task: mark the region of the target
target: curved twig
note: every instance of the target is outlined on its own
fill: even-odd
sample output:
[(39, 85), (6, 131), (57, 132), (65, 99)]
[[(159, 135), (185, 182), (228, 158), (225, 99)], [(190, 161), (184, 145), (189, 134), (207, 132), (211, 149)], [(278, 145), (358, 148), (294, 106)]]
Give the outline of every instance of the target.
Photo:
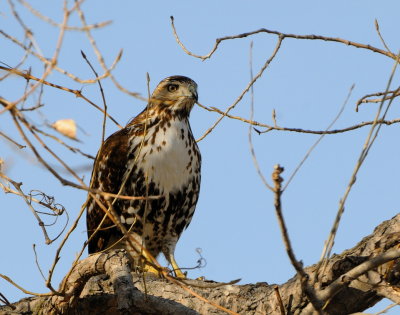
[(254, 84), (262, 75), (267, 68), (275, 57), (279, 50), (281, 46), (283, 39), (284, 38), (279, 37), (274, 50), (269, 58), (268, 58), (263, 66), (257, 74), (250, 81), (246, 87), (233, 104), (230, 105), (225, 111), (216, 121), (200, 138), (196, 140), (198, 142), (204, 139), (207, 135), (213, 131), (213, 130), (230, 111), (241, 101), (243, 97), (250, 89)]
[(285, 33), (280, 32), (263, 28), (258, 30), (235, 35), (222, 37), (215, 40), (214, 46), (208, 54), (204, 55), (198, 55), (193, 53), (187, 49), (181, 41), (177, 33), (174, 23), (174, 17), (170, 16), (171, 24), (174, 35), (176, 40), (181, 47), (188, 55), (204, 60), (208, 59), (214, 54), (221, 42), (228, 40), (236, 39), (241, 38), (245, 38), (256, 34), (263, 33), (272, 34), (277, 36), (282, 39), (289, 38), (305, 40), (319, 40), (331, 42), (336, 42), (344, 44), (348, 46), (352, 46), (358, 48), (367, 49), (372, 51), (386, 56), (396, 60), (396, 54), (377, 48), (373, 46), (359, 43), (339, 38), (316, 35), (311, 34), (309, 35), (300, 35)]

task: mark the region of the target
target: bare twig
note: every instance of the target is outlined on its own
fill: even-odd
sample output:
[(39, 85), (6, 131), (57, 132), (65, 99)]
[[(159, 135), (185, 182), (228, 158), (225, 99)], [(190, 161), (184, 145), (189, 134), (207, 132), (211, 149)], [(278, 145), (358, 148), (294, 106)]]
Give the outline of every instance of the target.
[[(79, 185), (70, 181), (65, 179), (56, 172), (41, 156), (36, 148), (28, 138), (20, 125), (16, 116), (15, 109), (11, 110), (13, 120), (15, 125), (20, 133), (25, 142), (34, 154), (40, 163), (52, 173), (63, 185), (67, 185), (78, 188)], [(29, 125), (26, 121), (22, 120), (22, 121), (29, 130), (38, 140), (47, 151), (52, 152), (43, 142), (29, 126)], [(64, 164), (64, 166), (74, 177), (80, 181), (80, 179), (70, 167), (63, 162), (55, 153), (51, 154), (57, 158), (61, 164)]]
[(15, 8), (14, 4), (11, 0), (7, 0), (8, 3), (11, 9), (13, 16), (14, 14), (15, 19), (20, 25), (24, 30), (25, 32), (25, 36), (30, 37), (30, 34), (32, 34), (32, 32), (25, 24), (17, 12)]
[(64, 39), (65, 31), (65, 27), (67, 24), (70, 14), (66, 7), (68, 1), (64, 0), (64, 11), (62, 24), (60, 30), (54, 51), (53, 57), (51, 58), (50, 62), (45, 69), (44, 73), (41, 78), (36, 84), (32, 85), (30, 89), (24, 93), (22, 97), (16, 101), (13, 102), (11, 108), (22, 102), (26, 100), (28, 96), (36, 90), (42, 84), (41, 81), (46, 79), (47, 76), (49, 76), (57, 62), (61, 49), (62, 44)]
[[(4, 185), (0, 182), (0, 188), (6, 193), (11, 193), (23, 197), (21, 196), (25, 196), (25, 198), (29, 198), (29, 201), (32, 201), (37, 203), (40, 204), (40, 205), (48, 208), (54, 212), (58, 212), (60, 210), (57, 208), (52, 206), (52, 205), (39, 200), (31, 196), (25, 195), (18, 191), (11, 189), (11, 188)], [(6, 180), (7, 180), (7, 178), (4, 174), (0, 173), (0, 177)]]
[[(379, 103), (383, 101), (392, 99), (398, 97), (400, 94), (400, 87), (395, 90), (384, 92), (379, 92), (365, 95), (360, 99), (357, 101), (356, 106), (356, 111), (358, 111), (359, 105), (361, 105), (363, 103)], [(382, 96), (385, 95), (385, 97), (384, 98), (368, 99), (369, 97), (378, 96)]]
[(214, 46), (208, 54), (202, 56), (193, 53), (188, 50), (183, 44), (179, 38), (174, 23), (174, 18), (175, 17), (171, 16), (171, 24), (174, 35), (176, 40), (183, 50), (189, 55), (200, 59), (205, 60), (209, 58), (214, 54), (221, 42), (228, 40), (243, 38), (257, 34), (262, 33), (272, 34), (277, 36), (282, 39), (289, 38), (304, 40), (319, 40), (331, 42), (335, 42), (358, 48), (365, 49), (384, 55), (391, 58), (395, 60), (397, 55), (372, 46), (351, 41), (339, 38), (329, 37), (317, 35), (300, 35), (284, 33), (263, 28), (255, 31), (240, 34), (231, 36), (227, 36), (216, 39)]
[(392, 249), (375, 257), (371, 258), (354, 268), (342, 275), (328, 286), (318, 294), (318, 298), (324, 301), (327, 301), (333, 297), (341, 288), (365, 273), (384, 264), (388, 262), (400, 258), (400, 249)]
[(35, 259), (36, 264), (39, 271), (44, 281), (46, 281), (46, 279), (43, 272), (41, 268), (38, 260), (38, 256), (36, 250), (36, 246), (37, 245), (33, 244), (33, 248)]
[[(122, 55), (122, 51), (118, 54), (110, 67), (104, 74), (97, 78), (88, 80), (82, 79), (57, 66), (58, 65), (53, 65), (53, 69), (65, 75), (75, 81), (82, 84), (86, 84), (95, 83), (98, 79), (103, 79), (109, 76), (111, 72), (116, 66), (120, 59)], [(0, 30), (0, 34), (14, 43), (23, 49), (27, 53), (39, 59), (43, 64), (47, 65), (51, 65), (51, 62), (46, 58), (41, 55), (42, 54), (37, 53), (30, 48), (30, 46), (26, 46), (22, 43), (2, 30)]]
[(18, 143), (14, 140), (2, 132), (0, 130), (0, 136), (4, 137), (6, 139), (10, 142), (17, 146), (20, 149), (22, 149), (26, 147), (27, 146), (22, 145)]
[(296, 260), (291, 244), (282, 212), (281, 205), (281, 201), (282, 185), (283, 179), (281, 176), (281, 174), (285, 169), (278, 164), (274, 166), (274, 170), (272, 175), (272, 179), (274, 184), (274, 204), (277, 217), (285, 247), (289, 258), (296, 271), (303, 277), (307, 277), (307, 276), (300, 262)]
[(392, 304), (391, 304), (386, 307), (382, 310), (378, 312), (373, 314), (374, 315), (380, 315), (385, 313), (392, 308), (400, 304), (394, 303)]
[(279, 286), (277, 285), (275, 285), (274, 288), (275, 295), (278, 301), (278, 303), (281, 315), (286, 315), (285, 309), (279, 290)]
[[(248, 138), (249, 145), (252, 158), (254, 165), (259, 176), (266, 187), (272, 191), (273, 191), (273, 187), (269, 184), (262, 172), (257, 159), (255, 152), (254, 146), (252, 140), (252, 127), (253, 126), (249, 125)], [(253, 86), (251, 86), (250, 93), (251, 98), (250, 107), (250, 120), (253, 120), (254, 110), (254, 90)], [(252, 52), (253, 42), (251, 42), (250, 47), (250, 56), (249, 60), (250, 74), (250, 78), (251, 82), (253, 80), (252, 59)]]
[[(66, 242), (69, 238), (69, 237), (76, 228), (81, 217), (84, 212), (86, 204), (87, 203), (84, 203), (81, 208), (76, 220), (75, 220), (57, 249), (53, 263), (49, 270), (49, 274), (46, 282), (46, 286), (54, 293), (57, 294), (53, 287), (52, 287), (51, 283), (55, 268), (57, 264), (60, 259), (60, 253)], [(72, 267), (70, 272), (72, 272), (73, 267)], [(79, 259), (80, 255), (76, 258)], [(59, 291), (63, 292), (62, 289)]]
[[(101, 80), (98, 80), (97, 82), (99, 86), (101, 95), (102, 97), (104, 110), (103, 113), (104, 113), (102, 127), (102, 133), (101, 144), (103, 144), (105, 139), (105, 134), (107, 115), (107, 104), (105, 98), (104, 91), (101, 82)], [(88, 59), (83, 51), (81, 49), (81, 53), (83, 57), (88, 64), (91, 69), (94, 73), (97, 78), (98, 76), (98, 75), (94, 68)]]
[(16, 307), (10, 303), (8, 299), (0, 292), (0, 302), (1, 302), (9, 307), (14, 310), (15, 308), (16, 310)]
[(314, 308), (318, 314), (323, 314), (322, 309), (322, 303), (318, 298), (312, 286), (309, 285), (309, 278), (308, 274), (304, 271), (302, 263), (296, 259), (290, 240), (285, 222), (283, 216), (281, 203), (282, 187), (283, 178), (279, 175), (285, 170), (279, 165), (274, 165), (274, 171), (272, 175), (272, 179), (274, 184), (274, 201), (275, 211), (280, 229), (282, 238), (284, 243), (287, 254), (292, 265), (295, 269), (297, 273), (301, 278), (302, 287), (303, 291), (306, 295)]
[[(326, 134), (327, 133), (323, 133), (308, 150), (304, 157), (298, 165), (290, 176), (282, 191), (285, 191), (288, 186), (302, 166), (306, 160), (307, 160), (311, 153), (316, 147), (320, 142)], [(350, 88), (347, 96), (338, 113), (333, 120), (326, 129), (325, 131), (328, 131), (336, 122), (339, 118), (343, 112), (348, 101), (354, 88), (354, 83)]]
[[(320, 267), (322, 262), (325, 257), (329, 257), (331, 251), (333, 247), (334, 241), (339, 225), (342, 216), (344, 212), (345, 203), (350, 192), (352, 188), (356, 181), (356, 177), (359, 171), (373, 144), (379, 133), (381, 125), (377, 123), (379, 119), (384, 120), (389, 109), (394, 99), (391, 99), (387, 105), (383, 113), (382, 117), (380, 117), (385, 101), (383, 100), (380, 105), (375, 116), (374, 122), (371, 127), (366, 139), (359, 157), (352, 174), (348, 185), (345, 191), (344, 196), (340, 199), (338, 211), (334, 222), (328, 238), (323, 249), (320, 260), (319, 267)], [(398, 64), (398, 58), (394, 65), (392, 70), (387, 84), (386, 91), (389, 91), (390, 86)]]
[(380, 39), (382, 43), (388, 52), (392, 53), (393, 54), (389, 47), (388, 46), (383, 38), (383, 37), (380, 32), (380, 28), (378, 22), (378, 21), (376, 18), (374, 22), (375, 24), (375, 28)]
[[(30, 12), (39, 18), (52, 26), (60, 28), (61, 24), (58, 23), (49, 17), (44, 15), (39, 11), (33, 8), (29, 3), (24, 0), (18, 0), (21, 4), (25, 6)], [(101, 28), (109, 25), (113, 22), (111, 21), (103, 21), (105, 22), (96, 23), (82, 27), (72, 26), (66, 26), (66, 30), (71, 31), (83, 31), (93, 29)]]
[[(87, 24), (86, 19), (83, 12), (78, 3), (77, 7), (77, 11), (82, 24), (85, 29), (86, 36), (87, 36), (90, 43), (96, 55), (100, 65), (101, 65), (103, 69), (107, 72), (107, 67), (104, 58), (101, 53), (98, 47), (94, 38), (91, 33), (91, 30), (87, 28)], [(117, 88), (123, 92), (129, 95), (142, 100), (147, 101), (147, 100), (142, 97), (141, 97), (139, 93), (130, 91), (122, 86), (110, 72), (109, 74), (110, 78)], [(122, 56), (122, 49), (118, 55)]]
[(208, 134), (214, 130), (214, 129), (229, 112), (241, 101), (243, 97), (250, 89), (254, 84), (262, 75), (272, 61), (275, 57), (279, 50), (280, 49), (283, 38), (279, 37), (276, 45), (274, 50), (271, 55), (270, 58), (268, 58), (263, 66), (257, 74), (257, 75), (253, 77), (253, 78), (235, 101), (234, 103), (229, 106), (221, 116), (217, 120), (200, 138), (196, 140), (198, 142), (204, 139)]
[(0, 278), (4, 279), (5, 280), (20, 290), (24, 293), (28, 295), (32, 295), (42, 297), (51, 296), (55, 293), (49, 292), (51, 293), (36, 293), (25, 289), (13, 281), (12, 279), (5, 275), (1, 274), (0, 273)]
[[(254, 126), (258, 126), (268, 128), (264, 131), (261, 131), (255, 128), (253, 129), (260, 134), (267, 133), (275, 130), (278, 131), (286, 131), (299, 133), (312, 134), (326, 134), (328, 135), (333, 134), (337, 134), (355, 130), (368, 126), (373, 125), (375, 121), (370, 121), (364, 122), (351, 126), (342, 129), (324, 130), (312, 130), (300, 128), (286, 127), (282, 127), (274, 124), (274, 126), (247, 119), (239, 116), (235, 116), (230, 114), (226, 114), (221, 110), (217, 108), (213, 107), (208, 107), (199, 103), (197, 103), (200, 107), (208, 111), (212, 112), (216, 112), (225, 116), (231, 119), (238, 120), (249, 124)], [(376, 123), (383, 125), (389, 125), (396, 124), (400, 123), (400, 119), (386, 120), (379, 119)]]
[[(48, 82), (44, 80), (31, 75), (30, 73), (25, 73), (16, 69), (11, 69), (6, 67), (0, 66), (0, 70), (5, 70), (25, 78), (25, 79), (37, 81), (49, 86), (68, 92), (73, 94), (77, 97), (83, 98), (86, 101), (91, 105), (100, 111), (104, 114), (104, 110), (100, 108), (100, 107), (83, 95), (81, 91), (79, 90), (70, 89), (59, 85)], [(4, 109), (0, 111), (0, 114), (14, 107), (17, 104), (14, 102), (9, 102), (1, 98), (0, 97), (0, 101), (1, 101), (6, 105)], [(107, 113), (107, 117), (113, 121), (119, 128), (123, 128), (122, 127), (113, 117), (108, 114)]]
[(0, 177), (4, 178), (6, 180), (14, 186), (19, 193), (19, 195), (23, 197), (24, 200), (28, 206), (33, 215), (34, 215), (40, 226), (44, 235), (45, 241), (45, 242), (48, 246), (50, 244), (54, 241), (50, 239), (47, 233), (44, 222), (41, 219), (34, 208), (33, 208), (31, 203), (27, 197), (23, 192), (21, 188), (22, 182), (16, 182), (11, 179), (5, 175), (0, 173)]
[[(18, 68), (23, 65), (27, 58), (28, 58), (29, 54), (25, 51), (24, 50), (24, 54), (20, 61), (13, 67), (11, 67), (7, 65), (3, 62), (0, 61), (0, 64), (2, 64), (8, 67), (9, 68)], [(4, 80), (9, 77), (13, 75), (11, 74), (13, 73), (7, 72), (2, 76), (0, 77), (0, 81)], [(30, 49), (32, 45), (32, 41), (29, 45), (29, 47)]]
[[(78, 153), (85, 157), (89, 158), (89, 159), (93, 160), (96, 158), (90, 154), (84, 152), (79, 149), (79, 148), (71, 146), (56, 136), (48, 133), (40, 129), (36, 126), (35, 125), (31, 125), (31, 128), (37, 132), (47, 137), (48, 137), (57, 142), (69, 150), (74, 153)], [(46, 123), (46, 127), (47, 126), (54, 129), (54, 127)]]
[[(305, 272), (300, 262), (296, 260), (290, 241), (281, 208), (281, 195), (283, 191), (281, 184), (283, 180), (280, 175), (283, 171), (283, 168), (276, 164), (272, 177), (274, 183), (274, 187), (270, 186), (260, 169), (253, 147), (251, 133), (252, 129), (250, 124), (248, 135), (251, 153), (252, 155), (253, 161), (257, 170), (258, 174), (267, 188), (274, 192), (275, 199), (274, 200), (275, 210), (287, 253), (292, 264), (302, 280), (302, 286), (305, 293), (316, 310), (320, 314), (322, 314), (321, 303), (317, 299), (313, 288), (308, 285), (308, 276)], [(253, 120), (254, 108), (254, 95), (253, 86), (251, 86), (250, 120)], [(253, 42), (250, 45), (250, 73), (251, 79), (253, 79), (252, 64), (252, 52)], [(280, 298), (279, 291), (274, 291), (278, 296), (280, 304), (280, 310), (282, 314), (285, 314), (282, 301)]]

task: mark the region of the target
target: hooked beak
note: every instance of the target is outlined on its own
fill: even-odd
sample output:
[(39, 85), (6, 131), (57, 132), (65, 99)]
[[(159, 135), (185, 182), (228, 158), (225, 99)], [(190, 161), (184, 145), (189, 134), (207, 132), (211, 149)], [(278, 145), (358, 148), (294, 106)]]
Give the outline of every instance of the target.
[(196, 103), (198, 101), (198, 97), (197, 90), (194, 86), (191, 86), (189, 89), (191, 93), (191, 97), (195, 99)]

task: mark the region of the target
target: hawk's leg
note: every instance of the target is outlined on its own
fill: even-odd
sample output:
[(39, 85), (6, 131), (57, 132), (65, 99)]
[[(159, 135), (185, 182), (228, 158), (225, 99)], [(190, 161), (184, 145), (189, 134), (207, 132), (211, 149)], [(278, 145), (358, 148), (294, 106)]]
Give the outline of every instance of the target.
[(182, 279), (186, 279), (186, 274), (185, 274), (182, 272), (177, 264), (173, 253), (169, 252), (169, 253), (165, 255), (167, 260), (171, 263), (172, 267), (176, 277)]
[(149, 272), (154, 274), (158, 276), (159, 277), (161, 277), (161, 271), (154, 267), (154, 265), (159, 266), (157, 262), (153, 256), (145, 250), (144, 249), (141, 253), (142, 257), (139, 261), (139, 263), (141, 266), (143, 272)]
[[(151, 273), (161, 278), (162, 276), (162, 271), (168, 272), (168, 269), (165, 267), (161, 267), (161, 269), (159, 269), (155, 268), (149, 260), (143, 259), (142, 262), (142, 266), (141, 268), (142, 272), (149, 273)], [(178, 278), (186, 278), (182, 273), (179, 269), (180, 274), (182, 274), (183, 276), (181, 277), (176, 274), (178, 273), (175, 273)]]

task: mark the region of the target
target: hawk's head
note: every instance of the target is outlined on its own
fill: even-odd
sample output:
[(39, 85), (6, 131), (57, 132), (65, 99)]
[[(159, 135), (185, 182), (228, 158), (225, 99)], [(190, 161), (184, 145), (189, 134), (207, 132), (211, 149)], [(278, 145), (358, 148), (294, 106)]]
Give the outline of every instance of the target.
[(197, 88), (197, 84), (193, 80), (189, 78), (184, 76), (177, 76), (171, 76), (166, 78), (160, 82), (154, 91), (151, 97), (151, 106), (158, 107), (165, 109), (167, 108), (174, 112), (180, 112), (185, 113), (188, 115), (198, 99)]

